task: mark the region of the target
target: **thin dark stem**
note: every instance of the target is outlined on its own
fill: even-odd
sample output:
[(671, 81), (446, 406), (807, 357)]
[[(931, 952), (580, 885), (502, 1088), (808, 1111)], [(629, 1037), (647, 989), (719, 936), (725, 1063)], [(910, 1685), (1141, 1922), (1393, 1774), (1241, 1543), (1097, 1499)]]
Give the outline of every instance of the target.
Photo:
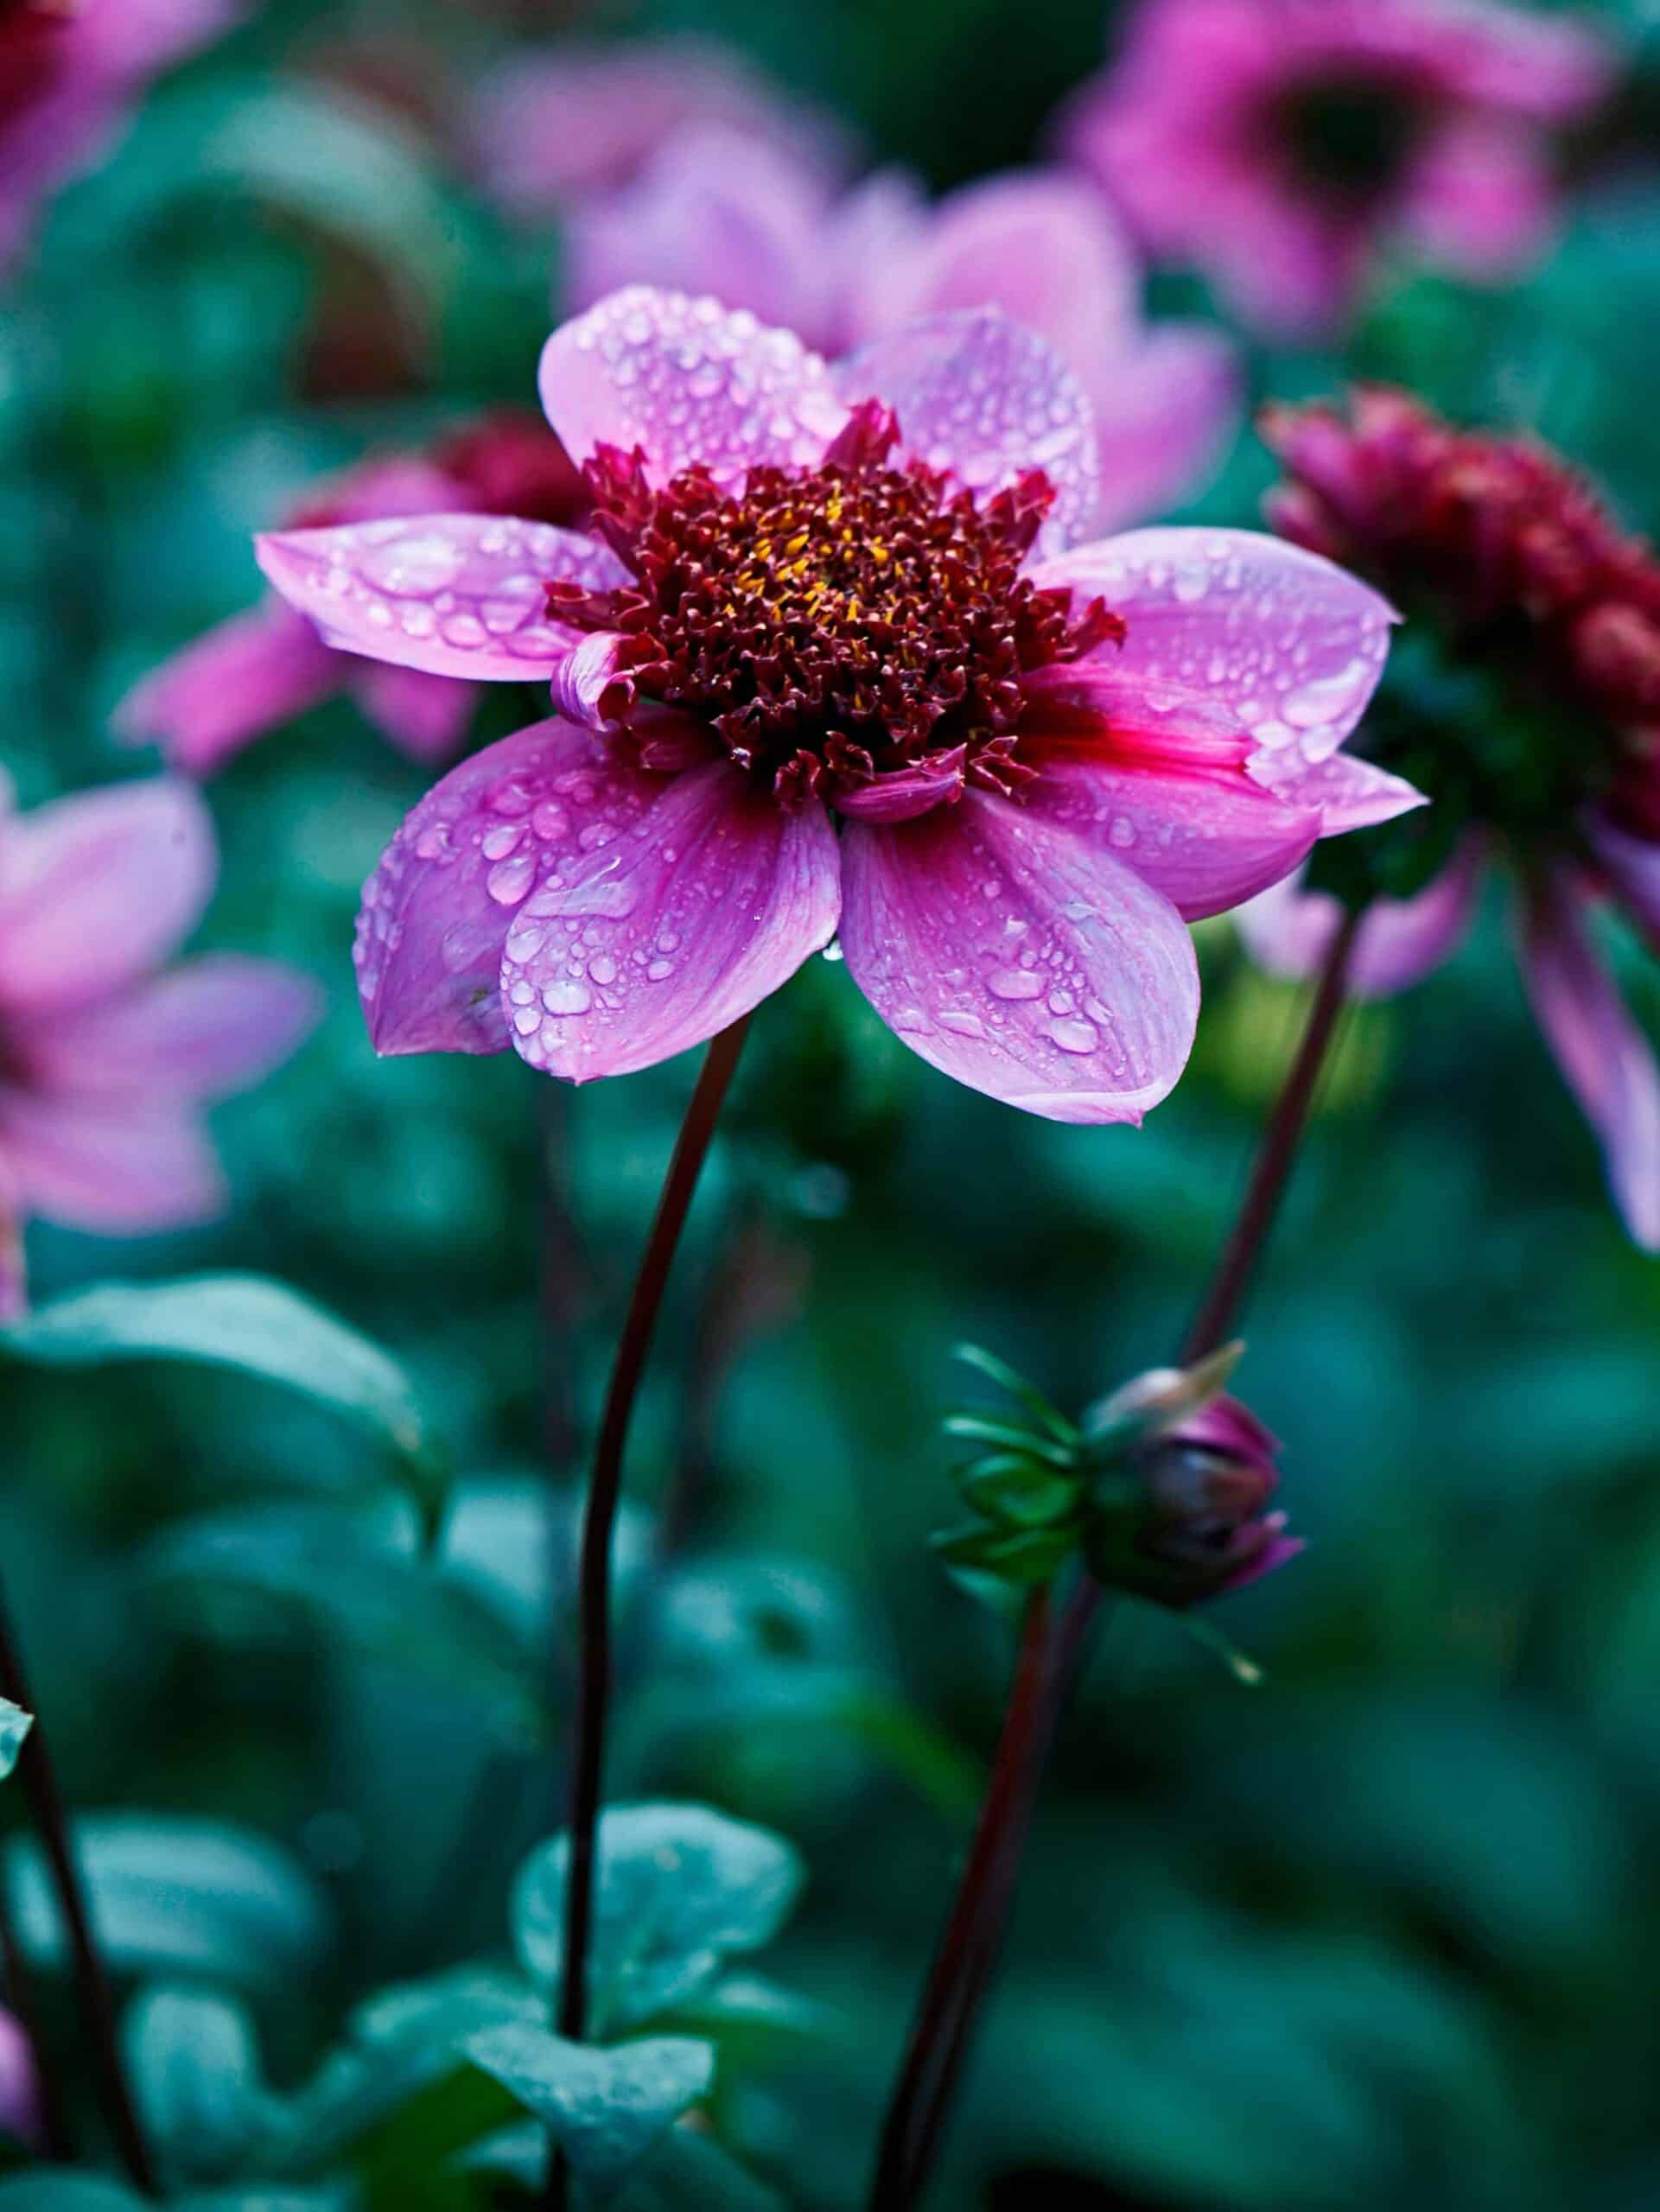
[[(918, 2050), (925, 2021), (920, 2014), (884, 2133), (869, 2212), (910, 2212), (926, 2186), (1008, 1924), (1047, 1754), (1079, 1676), (1105, 1589), (1085, 1575), (1054, 1626), (1052, 1651), (1032, 1662), (1023, 1644), (1008, 1697), (999, 1764), (1034, 1667), (1042, 1687), (1037, 1712), (1023, 1714), (1016, 1734), (1018, 1769), (989, 1781), (975, 1847), (992, 1828), (987, 1864), (970, 1859), (930, 1974), (925, 2002), (928, 2039)], [(1236, 1222), (1184, 1343), (1180, 1359), (1189, 1364), (1221, 1345), (1235, 1321), (1279, 1211), (1345, 1000), (1346, 981), (1361, 914), (1346, 913), (1326, 954), (1299, 1050), (1263, 1133)], [(962, 1916), (971, 1874), (976, 1895), (965, 1924)], [(890, 2142), (900, 2145), (889, 2166)]]
[(909, 2202), (919, 2124), (930, 2107), (938, 2083), (938, 2068), (951, 2047), (959, 1981), (988, 1893), (996, 1878), (1002, 1835), (1035, 1764), (1031, 1756), (1034, 1732), (1040, 1723), (1050, 1637), (1050, 1602), (1046, 1588), (1040, 1588), (1027, 1603), (1009, 1697), (980, 1816), (951, 1912), (920, 2000), (883, 2126), (868, 2212), (894, 2212)]
[(9, 1901), (0, 1891), (0, 1964), (8, 2005), (25, 2038), (32, 2057), (39, 2095), (41, 2136), (48, 2158), (55, 2163), (69, 2163), (73, 2158), (73, 2145), (54, 2069), (48, 2064), (37, 1988), (16, 1929)]
[[(611, 1670), (610, 1571), (613, 1533), (630, 1421), (671, 1267), (747, 1027), (747, 1016), (712, 1039), (674, 1150), (621, 1334), (608, 1388), (583, 1518), (579, 1575), (579, 1674), (575, 1732), (559, 2032), (569, 2040), (582, 2040), (587, 2025), (587, 1970), (593, 1910), (595, 1848), (602, 1785), (606, 1723)], [(555, 2150), (545, 2200), (551, 2212), (563, 2212), (569, 2198), (569, 2169)]]
[(145, 2194), (156, 2194), (156, 2179), (120, 2057), (113, 1992), (94, 1937), (83, 1882), (74, 1856), (65, 1807), (44, 1724), (27, 1680), (16, 1634), (3, 1597), (0, 1594), (0, 1694), (35, 1716), (18, 1758), (17, 1774), (56, 1889), (76, 1978), (83, 2028), (99, 2082), (107, 2119), (123, 2163), (135, 2185)]

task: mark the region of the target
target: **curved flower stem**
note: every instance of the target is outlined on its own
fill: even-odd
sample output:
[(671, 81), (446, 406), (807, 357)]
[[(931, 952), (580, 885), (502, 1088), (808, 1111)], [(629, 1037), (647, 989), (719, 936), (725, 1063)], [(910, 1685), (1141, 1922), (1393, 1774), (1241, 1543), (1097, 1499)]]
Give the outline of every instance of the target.
[[(55, 1887), (76, 1977), (83, 2029), (99, 2080), (107, 2119), (122, 2161), (134, 2185), (145, 2195), (157, 2195), (157, 2181), (120, 2056), (114, 1996), (94, 1936), (86, 1892), (73, 1852), (64, 1803), (45, 1728), (25, 1674), (18, 1643), (3, 1595), (0, 1593), (0, 1694), (35, 1716), (18, 1757), (17, 1772)], [(44, 2055), (36, 2048), (37, 2064)]]
[[(747, 1015), (711, 1040), (671, 1161), (629, 1306), (609, 1382), (583, 1520), (579, 1576), (579, 1677), (575, 1732), (559, 2032), (570, 2040), (582, 2040), (587, 2026), (587, 1976), (611, 1663), (610, 1573), (613, 1534), (632, 1412), (677, 1247), (748, 1026)], [(569, 2169), (556, 2150), (551, 2159), (545, 2201), (551, 2212), (562, 2212), (569, 2196)]]
[[(1080, 1674), (1092, 1628), (1107, 1591), (1085, 1575), (1039, 1653), (1027, 1646), (1036, 1604), (1029, 1610), (999, 1744), (972, 1850), (935, 1957), (884, 2127), (868, 2212), (910, 2212), (927, 2183), (1007, 1925), (1048, 1750)], [(1326, 954), (1299, 1050), (1265, 1128), (1236, 1222), (1184, 1342), (1180, 1360), (1188, 1364), (1220, 1346), (1233, 1324), (1279, 1211), (1345, 997), (1346, 979), (1362, 913), (1346, 912)], [(1041, 1686), (1034, 1705), (1029, 1702), (1034, 1679)]]

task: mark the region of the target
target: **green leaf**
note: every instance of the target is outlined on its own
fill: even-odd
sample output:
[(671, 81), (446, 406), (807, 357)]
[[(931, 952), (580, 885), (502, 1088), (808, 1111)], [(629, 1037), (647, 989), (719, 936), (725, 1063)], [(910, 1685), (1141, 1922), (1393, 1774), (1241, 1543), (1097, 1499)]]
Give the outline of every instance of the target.
[(1076, 1474), (1058, 1472), (1022, 1452), (1008, 1452), (988, 1455), (960, 1471), (954, 1478), (967, 1503), (989, 1516), (1021, 1528), (1041, 1527), (1069, 1516), (1077, 1508), (1082, 1486)]
[(1072, 1471), (1075, 1465), (1074, 1448), (1052, 1440), (1015, 1423), (970, 1413), (960, 1413), (948, 1416), (941, 1425), (947, 1434), (1042, 1459), (1062, 1471)]
[(1071, 1527), (1011, 1530), (986, 1523), (936, 1534), (930, 1541), (951, 1567), (994, 1577), (1000, 1580), (1021, 1586), (1035, 1586), (1053, 1579), (1077, 1548), (1077, 1530)]
[(223, 1274), (190, 1278), (158, 1285), (107, 1284), (39, 1309), (0, 1330), (0, 1355), (41, 1366), (80, 1369), (147, 1358), (177, 1361), (232, 1370), (289, 1389), (331, 1409), (376, 1440), (429, 1498), (442, 1482), (444, 1460), (411, 1387), (398, 1366), (380, 1349), (323, 1309), (277, 1282), (253, 1275)]
[[(749, 2175), (718, 2142), (690, 2129), (671, 2128), (623, 2183), (614, 2212), (787, 2212), (785, 2199)], [(549, 2136), (534, 2122), (501, 2131), (473, 2146), (461, 2162), (467, 2171), (499, 2176), (537, 2196), (545, 2187)]]
[(0, 2180), (0, 2212), (144, 2212), (152, 2202), (114, 2183), (86, 2174), (39, 2168)]
[(267, 2115), (257, 2039), (251, 2016), (241, 2001), (194, 1989), (162, 1986), (146, 1990), (130, 2005), (122, 2024), (122, 2040), (128, 2071), (147, 2137), (169, 2173), (202, 2181), (226, 2179), (243, 2162)]
[(952, 1357), (975, 1369), (1012, 1395), (1062, 1445), (1074, 1446), (1080, 1434), (1075, 1425), (1009, 1364), (983, 1347), (965, 1343), (955, 1346)]
[[(95, 1932), (105, 1956), (119, 1971), (161, 1975), (198, 1975), (244, 1986), (284, 1986), (309, 1967), (327, 1947), (329, 1916), (315, 1887), (284, 1851), (252, 1833), (213, 1821), (124, 1812), (85, 1816), (73, 1824), (73, 1840), (88, 1888)], [(67, 1962), (55, 1892), (35, 1842), (20, 1835), (7, 1846), (4, 1876), (21, 1941), (32, 1960), (58, 1967)]]
[(10, 1700), (0, 1699), (0, 1780), (8, 1777), (14, 1771), (24, 1742), (34, 1723), (34, 1716)]
[[(632, 2027), (684, 2002), (715, 1980), (728, 1954), (756, 1949), (771, 1940), (793, 1906), (805, 1875), (799, 1855), (790, 1843), (771, 1833), (696, 1804), (650, 1803), (610, 1810), (601, 1817), (589, 1995), (604, 2033)], [(562, 1834), (533, 1853), (518, 1873), (512, 1905), (515, 1943), (529, 1974), (544, 1984), (554, 1985), (562, 1974), (568, 1840)]]
[(709, 2092), (715, 2075), (715, 2048), (706, 2042), (685, 2037), (656, 2037), (604, 2049), (570, 2042), (532, 2027), (519, 2025), (490, 2029), (467, 2039), (463, 2048), (473, 2063), (500, 2082), (549, 2127), (576, 2171), (602, 2189), (615, 2187), (690, 2106)]

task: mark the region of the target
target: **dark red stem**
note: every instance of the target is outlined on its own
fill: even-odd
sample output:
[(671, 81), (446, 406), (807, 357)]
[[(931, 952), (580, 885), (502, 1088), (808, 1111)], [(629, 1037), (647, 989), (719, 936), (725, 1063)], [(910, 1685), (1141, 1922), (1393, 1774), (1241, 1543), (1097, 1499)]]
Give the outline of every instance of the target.
[[(605, 1404), (582, 1525), (579, 1580), (579, 1674), (574, 1739), (559, 2033), (570, 2040), (582, 2040), (587, 2026), (587, 1974), (594, 1902), (595, 1849), (602, 1788), (606, 1724), (611, 1672), (610, 1568), (614, 1529), (632, 1413), (676, 1250), (748, 1026), (747, 1015), (715, 1038), (709, 1045), (669, 1167), (617, 1350)], [(569, 2171), (557, 2148), (551, 2158), (545, 2201), (551, 2212), (563, 2212), (569, 2200)]]

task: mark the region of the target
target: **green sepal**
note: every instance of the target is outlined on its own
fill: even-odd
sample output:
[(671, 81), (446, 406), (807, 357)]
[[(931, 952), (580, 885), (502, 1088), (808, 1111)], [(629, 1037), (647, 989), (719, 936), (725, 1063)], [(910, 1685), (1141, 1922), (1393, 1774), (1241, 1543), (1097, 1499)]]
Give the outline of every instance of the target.
[(1023, 1587), (1035, 1586), (1052, 1580), (1076, 1550), (1078, 1533), (1075, 1524), (1013, 1530), (983, 1523), (936, 1534), (931, 1540), (934, 1548), (949, 1565)]
[(1080, 1477), (1063, 1473), (1021, 1452), (1008, 1452), (984, 1456), (957, 1470), (953, 1477), (966, 1503), (991, 1519), (1021, 1529), (1040, 1528), (1074, 1516), (1082, 1494)]

